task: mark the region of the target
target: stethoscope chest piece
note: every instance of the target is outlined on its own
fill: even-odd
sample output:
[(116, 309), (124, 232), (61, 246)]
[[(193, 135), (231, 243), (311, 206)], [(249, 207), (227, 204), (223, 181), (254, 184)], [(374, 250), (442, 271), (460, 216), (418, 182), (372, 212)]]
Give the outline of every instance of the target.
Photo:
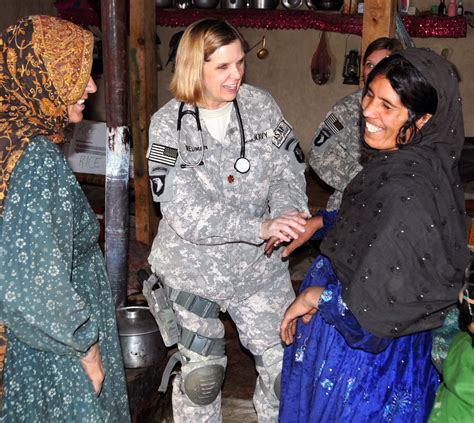
[(250, 163), (248, 159), (244, 157), (239, 157), (235, 162), (234, 167), (239, 173), (243, 174), (247, 173), (250, 169)]

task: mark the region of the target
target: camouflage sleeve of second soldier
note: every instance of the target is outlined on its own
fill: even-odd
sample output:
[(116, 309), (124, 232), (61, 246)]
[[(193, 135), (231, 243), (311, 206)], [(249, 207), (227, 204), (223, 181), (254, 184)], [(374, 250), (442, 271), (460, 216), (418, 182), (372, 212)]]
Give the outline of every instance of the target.
[(319, 126), (312, 141), (309, 163), (312, 168), (325, 183), (340, 191), (344, 190), (347, 185), (362, 168), (360, 161), (360, 112), (361, 90), (346, 97), (336, 104), (327, 115), (325, 119)]

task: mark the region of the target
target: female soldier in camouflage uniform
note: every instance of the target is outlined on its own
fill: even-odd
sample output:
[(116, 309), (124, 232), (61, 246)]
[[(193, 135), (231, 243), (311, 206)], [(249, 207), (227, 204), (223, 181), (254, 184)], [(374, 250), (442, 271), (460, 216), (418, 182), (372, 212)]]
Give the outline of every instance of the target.
[(307, 198), (305, 194), (304, 157), (290, 125), (271, 96), (265, 91), (242, 83), (244, 71), (244, 43), (239, 33), (224, 21), (209, 19), (194, 23), (185, 32), (178, 48), (175, 73), (170, 87), (175, 97), (153, 116), (150, 129), (149, 170), (154, 200), (160, 203), (163, 216), (149, 259), (152, 269), (164, 282), (167, 287), (180, 329), (179, 349), (182, 363), (181, 372), (175, 379), (173, 390), (173, 414), (176, 422), (213, 422), (221, 420), (220, 389), (224, 376), (226, 361), (223, 344), (224, 328), (218, 317), (219, 310), (227, 310), (238, 328), (241, 342), (254, 355), (259, 376), (253, 401), (260, 421), (276, 421), (278, 410), (279, 375), (281, 370), (282, 350), (278, 330), (283, 312), (294, 297), (287, 266), (279, 257), (265, 257), (263, 243), (272, 236), (284, 242), (294, 238), (303, 230), (307, 213)]

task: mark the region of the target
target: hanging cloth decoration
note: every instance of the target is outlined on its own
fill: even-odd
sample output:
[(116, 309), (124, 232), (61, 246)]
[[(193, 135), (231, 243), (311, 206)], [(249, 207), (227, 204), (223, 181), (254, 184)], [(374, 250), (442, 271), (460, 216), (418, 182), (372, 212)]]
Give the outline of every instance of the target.
[(311, 65), (311, 75), (314, 82), (318, 85), (322, 85), (326, 83), (329, 79), (330, 75), (330, 70), (331, 60), (327, 46), (326, 33), (324, 30), (321, 35), (319, 44), (312, 58)]

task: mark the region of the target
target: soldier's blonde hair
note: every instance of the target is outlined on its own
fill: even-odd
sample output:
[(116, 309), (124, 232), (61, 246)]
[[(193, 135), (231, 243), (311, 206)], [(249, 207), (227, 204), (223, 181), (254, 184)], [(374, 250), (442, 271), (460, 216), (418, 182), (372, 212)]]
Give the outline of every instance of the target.
[(204, 64), (217, 49), (238, 40), (244, 50), (244, 40), (238, 31), (231, 25), (225, 21), (216, 19), (205, 19), (196, 22), (189, 26), (185, 31), (180, 41), (176, 55), (175, 72), (170, 84), (170, 90), (178, 101), (196, 105), (205, 105), (204, 97), (203, 68)]

